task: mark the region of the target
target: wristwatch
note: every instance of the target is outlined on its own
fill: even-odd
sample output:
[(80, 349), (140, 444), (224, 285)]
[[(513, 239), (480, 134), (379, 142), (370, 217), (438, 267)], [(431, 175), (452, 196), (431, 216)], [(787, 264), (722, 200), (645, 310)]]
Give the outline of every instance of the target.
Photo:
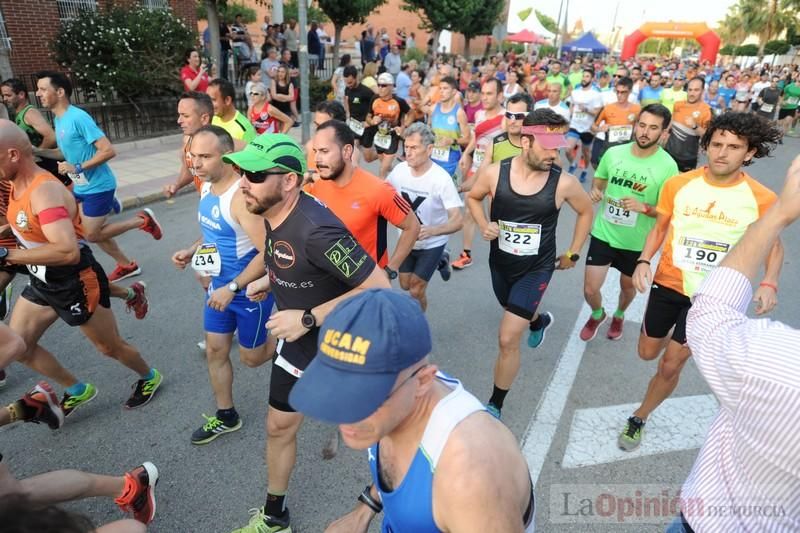
[(6, 259), (8, 255), (8, 248), (6, 247), (0, 247), (0, 266), (2, 266), (6, 264)]
[(398, 272), (392, 269), (391, 269), (388, 265), (384, 267), (384, 269), (388, 276), (390, 280), (395, 280), (398, 276)]
[(232, 292), (237, 295), (241, 290), (241, 289), (235, 279), (228, 284), (227, 288)]
[(571, 251), (569, 249), (565, 255), (570, 261), (574, 263), (578, 261), (580, 259), (580, 255)]
[(307, 309), (309, 310), (305, 310), (301, 318), (301, 323), (304, 328), (309, 329), (313, 329), (317, 324), (316, 319), (313, 314), (311, 309)]

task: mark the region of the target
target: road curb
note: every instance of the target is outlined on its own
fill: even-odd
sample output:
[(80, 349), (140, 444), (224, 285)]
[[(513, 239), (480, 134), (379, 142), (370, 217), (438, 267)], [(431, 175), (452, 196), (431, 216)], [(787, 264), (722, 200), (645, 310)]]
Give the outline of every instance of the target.
[[(124, 197), (120, 199), (124, 210), (133, 209), (150, 204), (167, 200), (162, 190), (158, 190), (140, 195)], [(173, 196), (174, 198), (195, 192), (194, 187), (185, 187)]]

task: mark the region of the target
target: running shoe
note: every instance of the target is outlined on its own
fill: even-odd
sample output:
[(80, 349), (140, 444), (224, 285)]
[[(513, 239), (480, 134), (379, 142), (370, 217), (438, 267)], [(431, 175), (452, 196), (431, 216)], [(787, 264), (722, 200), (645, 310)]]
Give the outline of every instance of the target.
[(207, 345), (205, 340), (200, 340), (196, 345), (198, 349), (205, 353), (207, 348)]
[(488, 413), (498, 420), (501, 420), (501, 409), (491, 402), (486, 404), (486, 409)]
[(451, 278), (452, 272), (450, 264), (450, 255), (449, 250), (445, 249), (437, 269), (439, 272), (443, 281), (447, 282)]
[(136, 319), (140, 320), (145, 318), (149, 309), (149, 305), (148, 300), (145, 294), (146, 284), (143, 282), (135, 282), (129, 287), (134, 293), (134, 297), (126, 301), (126, 312), (131, 313), (129, 312), (133, 311)]
[(157, 220), (153, 212), (150, 208), (145, 208), (137, 214), (143, 221), (139, 229), (152, 235), (155, 240), (160, 240), (163, 235), (162, 227)]
[(206, 419), (206, 423), (202, 426), (193, 432), (191, 439), (192, 444), (200, 445), (209, 443), (222, 434), (234, 432), (238, 430), (242, 427), (242, 423), (241, 418), (237, 417), (236, 421), (231, 425), (227, 424), (222, 420), (215, 416), (209, 417), (204, 414), (202, 416)]
[(89, 383), (85, 383), (86, 387), (83, 393), (79, 395), (71, 395), (65, 392), (61, 401), (61, 407), (64, 413), (64, 416), (69, 416), (73, 411), (79, 407), (81, 407), (96, 397), (98, 392), (95, 386)]
[(547, 329), (552, 325), (554, 318), (550, 312), (546, 312), (539, 315), (542, 323), (542, 327), (535, 329), (530, 327), (528, 342), (528, 346), (531, 348), (537, 348), (542, 344), (545, 338)]
[(152, 398), (162, 382), (163, 378), (161, 373), (157, 370), (153, 369), (155, 376), (150, 380), (140, 379), (133, 385), (134, 391), (125, 404), (125, 409), (132, 409), (140, 407), (148, 403)]
[(587, 170), (582, 170), (582, 172), (580, 174), (579, 179), (580, 183), (584, 183), (586, 181), (588, 172)]
[(265, 514), (263, 507), (255, 509), (250, 509), (249, 513), (251, 517), (247, 525), (241, 528), (233, 530), (231, 533), (291, 533), (290, 518), (288, 507), (282, 517), (277, 517)]
[(585, 169), (586, 167), (586, 162), (584, 158), (582, 157), (579, 162), (578, 166), (580, 167), (578, 168)]
[(607, 334), (607, 338), (611, 340), (618, 340), (622, 338), (623, 332), (624, 318), (620, 318), (613, 316), (611, 324), (609, 330)]
[(149, 524), (154, 518), (156, 510), (155, 487), (159, 478), (158, 470), (152, 462), (144, 462), (143, 464), (124, 474), (124, 487), (121, 496), (115, 499), (115, 503), (125, 512), (131, 512), (135, 519), (144, 524)]
[(4, 370), (0, 370), (0, 388), (1, 388), (5, 387), (6, 383), (7, 375), (5, 370), (3, 369)]
[(572, 163), (568, 168), (568, 173), (570, 174), (574, 174), (576, 170), (577, 167), (575, 163)]
[(470, 255), (465, 252), (462, 252), (457, 260), (452, 263), (452, 268), (457, 270), (461, 270), (466, 268), (472, 265), (473, 260)]
[(132, 261), (129, 265), (123, 265), (117, 264), (114, 270), (108, 276), (109, 282), (114, 283), (141, 274), (141, 269), (135, 261)]
[(41, 381), (36, 385), (19, 400), (30, 409), (35, 410), (35, 414), (24, 422), (32, 422), (38, 424), (44, 422), (53, 430), (58, 429), (64, 424), (64, 413), (58, 401), (57, 397), (49, 384), (45, 381)]
[(604, 309), (601, 318), (597, 319), (593, 318), (591, 314), (581, 331), (579, 335), (581, 340), (586, 342), (590, 341), (595, 338), (598, 328), (602, 324), (606, 321), (608, 317)]
[(0, 294), (0, 321), (5, 320), (7, 317), (11, 307), (11, 302), (13, 287), (13, 283), (9, 283), (6, 287)]
[(645, 422), (636, 416), (631, 416), (626, 423), (625, 427), (618, 438), (618, 444), (619, 448), (625, 451), (632, 451), (639, 447), (642, 438)]

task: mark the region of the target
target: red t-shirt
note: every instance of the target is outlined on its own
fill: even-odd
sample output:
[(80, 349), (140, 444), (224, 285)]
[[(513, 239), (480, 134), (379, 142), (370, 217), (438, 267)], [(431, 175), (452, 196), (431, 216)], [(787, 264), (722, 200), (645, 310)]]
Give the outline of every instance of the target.
[[(186, 91), (191, 90), (188, 84), (196, 78), (199, 72), (193, 69), (189, 65), (185, 65), (180, 72), (180, 76)], [(197, 86), (194, 91), (205, 93), (209, 85), (209, 78), (208, 73), (204, 72)]]
[(281, 123), (270, 114), (270, 106), (269, 102), (265, 102), (261, 108), (257, 110), (255, 107), (251, 110), (249, 118), (258, 134), (269, 133), (275, 133), (280, 132), (281, 127)]

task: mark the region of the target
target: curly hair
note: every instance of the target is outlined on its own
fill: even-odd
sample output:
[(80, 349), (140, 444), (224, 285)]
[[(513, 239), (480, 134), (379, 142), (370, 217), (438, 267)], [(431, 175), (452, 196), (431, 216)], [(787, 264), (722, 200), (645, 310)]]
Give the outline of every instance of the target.
[(758, 115), (742, 112), (733, 112), (729, 111), (713, 118), (699, 144), (706, 151), (715, 131), (727, 131), (747, 141), (748, 150), (755, 149), (756, 151), (752, 159), (743, 162), (744, 167), (751, 164), (754, 159), (769, 156), (783, 135), (782, 130), (768, 120)]

